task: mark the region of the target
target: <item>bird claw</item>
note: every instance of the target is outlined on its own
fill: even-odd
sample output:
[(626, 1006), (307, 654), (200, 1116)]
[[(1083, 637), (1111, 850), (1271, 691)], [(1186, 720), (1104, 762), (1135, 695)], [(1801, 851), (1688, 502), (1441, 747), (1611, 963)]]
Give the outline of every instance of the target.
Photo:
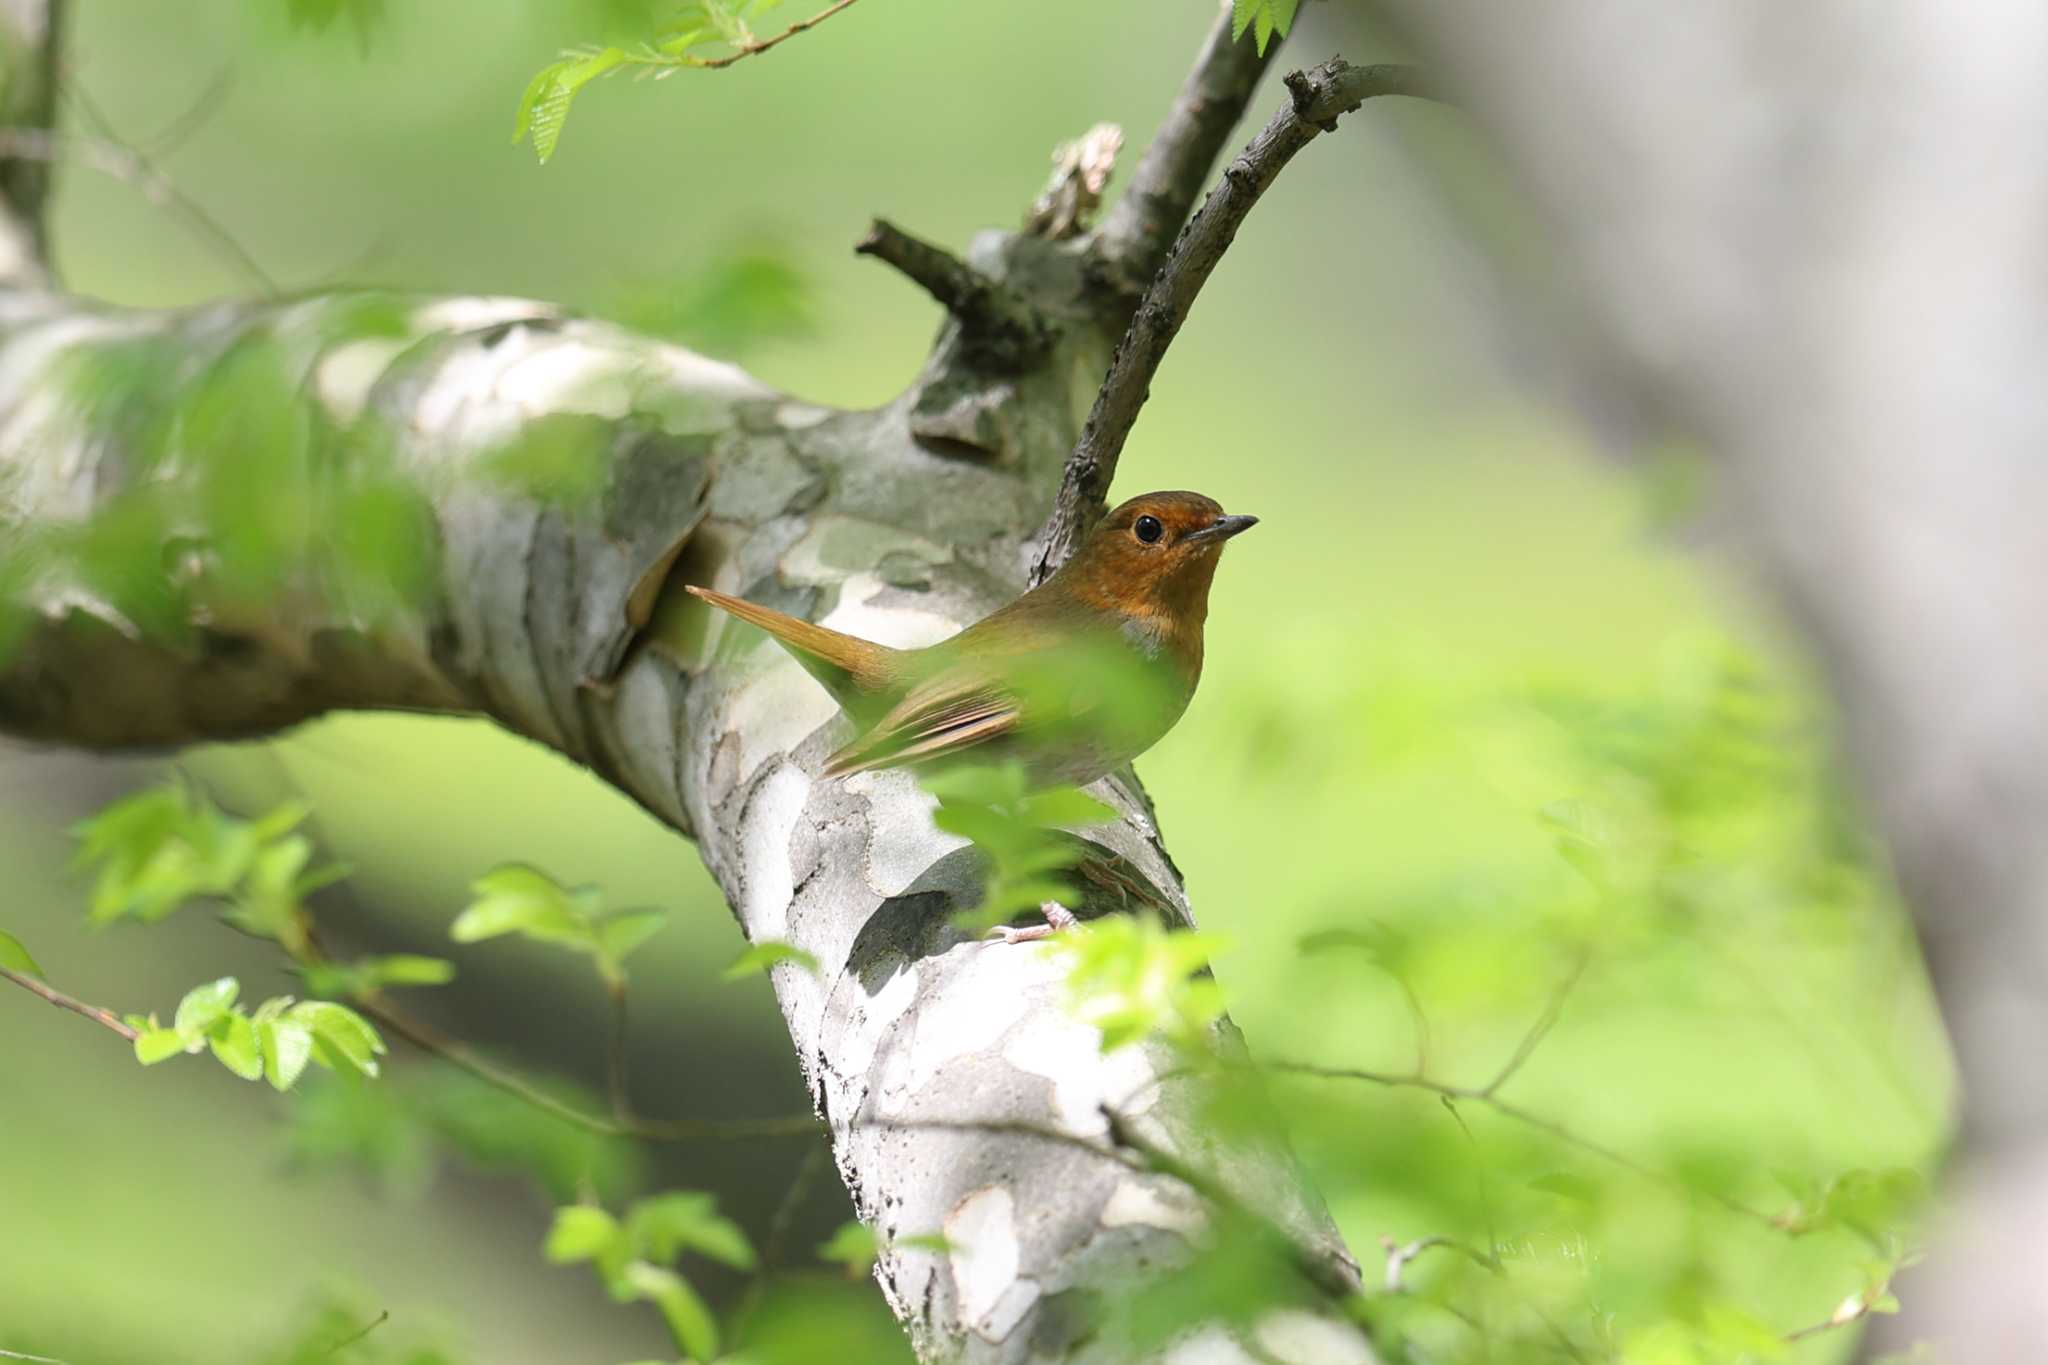
[(985, 937), (987, 941), (1011, 945), (1048, 939), (1058, 933), (1074, 928), (1079, 920), (1070, 910), (1054, 901), (1041, 902), (1040, 912), (1043, 917), (1043, 923), (1024, 926), (999, 925), (992, 928)]

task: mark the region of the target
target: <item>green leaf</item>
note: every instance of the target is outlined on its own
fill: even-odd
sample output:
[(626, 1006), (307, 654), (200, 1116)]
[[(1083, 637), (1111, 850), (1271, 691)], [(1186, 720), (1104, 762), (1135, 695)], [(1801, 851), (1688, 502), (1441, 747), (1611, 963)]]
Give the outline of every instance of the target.
[(877, 1245), (875, 1236), (871, 1229), (858, 1221), (850, 1221), (841, 1225), (826, 1242), (818, 1246), (817, 1253), (821, 1259), (845, 1266), (850, 1274), (856, 1277), (867, 1274), (877, 1258)]
[(535, 868), (517, 863), (497, 867), (472, 883), (473, 902), (452, 923), (449, 934), (456, 942), (469, 943), (516, 932), (543, 941), (589, 944), (594, 942), (587, 916), (570, 890)]
[(717, 1213), (715, 1196), (697, 1191), (676, 1191), (636, 1202), (629, 1213), (626, 1225), (636, 1248), (652, 1259), (665, 1265), (686, 1249), (741, 1270), (752, 1270), (757, 1257), (740, 1227)]
[(396, 954), (365, 959), (363, 963), (374, 983), (381, 986), (425, 986), (446, 984), (456, 977), (456, 969), (453, 963), (443, 959), (411, 954)]
[(696, 1360), (708, 1362), (717, 1356), (719, 1336), (715, 1320), (707, 1306), (682, 1277), (671, 1270), (635, 1260), (624, 1268), (624, 1278), (637, 1295), (655, 1303), (662, 1313), (678, 1346)]
[(176, 1029), (154, 1028), (141, 1032), (135, 1041), (134, 1049), (138, 1062), (145, 1066), (150, 1066), (186, 1051), (189, 1045), (187, 1037)]
[(313, 1055), (314, 1035), (306, 1026), (289, 1018), (267, 1017), (260, 1009), (252, 1022), (263, 1057), (265, 1079), (279, 1092), (288, 1091), (302, 1076)]
[(0, 966), (16, 972), (41, 979), (43, 975), (42, 970), (20, 941), (4, 931), (0, 931)]
[(597, 939), (603, 950), (614, 962), (621, 962), (669, 922), (667, 912), (658, 908), (620, 912), (601, 921), (597, 927)]
[(522, 97), (516, 119), (514, 143), (530, 136), (538, 160), (545, 165), (555, 150), (573, 98), (584, 85), (620, 64), (627, 54), (615, 46), (591, 53), (567, 57), (541, 70), (529, 84)]
[(212, 1052), (223, 1065), (243, 1079), (253, 1081), (261, 1078), (264, 1071), (263, 1058), (251, 1020), (238, 1011), (222, 1017), (209, 1033), (208, 1038)]
[(602, 1255), (618, 1241), (622, 1232), (618, 1223), (608, 1212), (595, 1206), (578, 1204), (558, 1208), (544, 1245), (544, 1254), (550, 1262), (561, 1264), (593, 1259)]
[(724, 969), (721, 975), (724, 980), (734, 981), (766, 972), (775, 965), (786, 962), (795, 964), (804, 971), (814, 974), (818, 971), (818, 963), (813, 955), (784, 941), (776, 940), (764, 940), (749, 947)]
[(224, 977), (190, 990), (178, 1004), (172, 1027), (179, 1033), (195, 1039), (204, 1033), (230, 1009), (239, 991), (239, 984), (234, 977)]
[(310, 1032), (317, 1045), (324, 1045), (320, 1056), (331, 1065), (338, 1059), (349, 1068), (371, 1077), (378, 1075), (377, 1057), (386, 1051), (385, 1044), (369, 1022), (347, 1006), (329, 1001), (303, 1001), (291, 1007), (285, 1018)]

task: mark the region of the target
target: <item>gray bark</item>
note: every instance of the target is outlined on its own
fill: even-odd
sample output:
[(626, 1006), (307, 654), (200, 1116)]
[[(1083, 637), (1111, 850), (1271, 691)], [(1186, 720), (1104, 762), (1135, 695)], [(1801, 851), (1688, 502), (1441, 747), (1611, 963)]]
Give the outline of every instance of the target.
[[(932, 827), (927, 797), (901, 772), (822, 782), (811, 775), (845, 730), (828, 696), (771, 644), (681, 595), (680, 582), (710, 583), (899, 646), (940, 639), (1018, 590), (1026, 537), (1043, 516), (1108, 348), (1081, 269), (1087, 246), (988, 233), (974, 259), (1058, 326), (1052, 349), (1031, 368), (983, 371), (953, 324), (911, 390), (875, 412), (820, 408), (772, 391), (735, 368), (521, 300), (397, 300), (402, 334), (360, 329), (361, 300), (338, 298), (171, 314), (119, 313), (43, 292), (0, 293), (0, 535), (79, 524), (139, 485), (192, 472), (143, 464), (127, 433), (237, 346), (266, 337), (291, 359), (294, 381), (337, 422), (367, 418), (395, 438), (398, 465), (429, 493), (435, 570), (425, 600), (373, 611), (310, 569), (257, 597), (215, 592), (206, 524), (169, 527), (162, 553), (199, 605), (170, 632), (133, 619), (58, 558), (20, 591), (33, 610), (0, 666), (0, 729), (88, 747), (172, 744), (271, 732), (332, 707), (396, 707), (483, 714), (590, 767), (699, 845), (749, 940), (782, 939), (814, 955), (821, 972), (777, 966), (773, 985), (855, 1206), (885, 1247), (877, 1278), (928, 1360), (1115, 1361), (1115, 1344), (1091, 1335), (1095, 1297), (1170, 1271), (1208, 1217), (1186, 1184), (1117, 1161), (1104, 1105), (1151, 1143), (1207, 1170), (1310, 1247), (1342, 1284), (1357, 1270), (1284, 1152), (1218, 1152), (1202, 1139), (1187, 1081), (1162, 1080), (1168, 1057), (1140, 1046), (1106, 1056), (1067, 1008), (1060, 971), (1036, 950), (966, 940), (948, 921), (978, 893), (973, 853)], [(545, 505), (478, 474), (474, 467), (534, 421), (582, 413), (609, 433), (602, 491), (588, 504)], [(145, 343), (177, 361), (169, 378), (113, 415), (67, 400), (69, 367), (91, 350)], [(1098, 785), (1122, 821), (1088, 833), (1177, 906), (1187, 904), (1141, 793), (1126, 778)], [(1371, 1358), (1355, 1327), (1297, 1309), (1249, 1328), (1266, 1358), (1324, 1362)], [(919, 423), (967, 402), (981, 442), (919, 440)], [(1215, 1330), (1177, 1347), (1174, 1359), (1253, 1360), (1243, 1346)], [(950, 1250), (916, 1250), (897, 1239), (936, 1232)], [(347, 467), (319, 467), (313, 485), (346, 481)]]
[(1547, 221), (1603, 342), (1594, 385), (1705, 439), (1719, 458), (1734, 511), (1728, 526), (1817, 644), (1846, 717), (1866, 799), (1882, 825), (1922, 932), (1965, 1082), (1960, 1208), (1950, 1251), (1900, 1285), (1906, 1311), (1890, 1338), (1934, 1337), (1944, 1358), (1984, 1362), (2040, 1359), (2048, 1333), (2048, 1071), (2038, 1060), (2048, 1023), (2048, 419), (2048, 123), (2048, 10), (2039, 5), (1704, 0), (1676, 7), (1579, 0), (1386, 4), (1457, 89)]

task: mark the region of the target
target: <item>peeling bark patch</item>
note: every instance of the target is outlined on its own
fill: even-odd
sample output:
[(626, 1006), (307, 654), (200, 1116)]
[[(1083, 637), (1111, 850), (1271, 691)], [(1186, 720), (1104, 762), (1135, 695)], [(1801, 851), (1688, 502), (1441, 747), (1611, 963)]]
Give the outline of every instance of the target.
[(975, 1192), (960, 1202), (945, 1220), (944, 1233), (950, 1248), (948, 1261), (963, 1319), (976, 1334), (994, 1343), (1005, 1339), (1040, 1296), (1040, 1287), (1034, 1280), (1019, 1276), (1021, 1249), (1014, 1218), (1014, 1201), (1008, 1189), (993, 1185)]
[(795, 891), (790, 848), (797, 821), (801, 817), (809, 790), (809, 778), (793, 765), (783, 764), (768, 775), (751, 794), (741, 826), (742, 858), (746, 873), (740, 908), (742, 921), (755, 940), (785, 938), (789, 904)]
[[(761, 765), (787, 755), (817, 730), (831, 723), (839, 713), (838, 706), (820, 684), (784, 656), (777, 663), (743, 685), (732, 696), (728, 712), (740, 743), (738, 781), (747, 782)], [(780, 648), (763, 640), (760, 647), (781, 654)]]
[(1373, 1356), (1355, 1331), (1328, 1318), (1300, 1309), (1280, 1310), (1261, 1320), (1256, 1329), (1256, 1339), (1267, 1355), (1288, 1361), (1312, 1361), (1319, 1365), (1374, 1365)]
[(914, 803), (922, 806), (922, 818), (907, 815), (878, 822), (861, 869), (868, 888), (884, 899), (900, 896), (942, 858), (969, 843), (965, 838), (938, 830), (929, 816), (938, 803), (916, 783), (915, 778), (903, 770), (881, 770), (858, 774), (844, 780), (846, 790), (875, 802), (889, 802), (894, 812)]
[(1105, 1228), (1148, 1227), (1188, 1235), (1199, 1232), (1207, 1223), (1198, 1207), (1166, 1199), (1153, 1184), (1133, 1179), (1120, 1182), (1102, 1209), (1100, 1221)]
[(1108, 1131), (1101, 1109), (1107, 1105), (1129, 1113), (1132, 1101), (1152, 1089), (1157, 1073), (1141, 1048), (1127, 1047), (1103, 1056), (1100, 1031), (1066, 1015), (1013, 1035), (1003, 1049), (1004, 1060), (1022, 1072), (1044, 1078), (1052, 1084), (1053, 1102), (1064, 1128), (1085, 1136)]

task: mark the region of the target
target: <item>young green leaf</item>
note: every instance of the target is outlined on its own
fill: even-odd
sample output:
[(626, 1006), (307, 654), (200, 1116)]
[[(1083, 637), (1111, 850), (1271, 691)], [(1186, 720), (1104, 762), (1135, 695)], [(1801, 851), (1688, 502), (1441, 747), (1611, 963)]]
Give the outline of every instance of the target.
[(576, 894), (536, 868), (521, 864), (506, 864), (491, 870), (472, 883), (473, 902), (452, 923), (449, 934), (456, 942), (470, 943), (514, 932), (543, 941), (588, 945), (595, 941), (587, 913)]
[(138, 1062), (145, 1066), (153, 1065), (188, 1050), (190, 1044), (186, 1036), (176, 1029), (152, 1028), (141, 1032), (135, 1041), (134, 1049)]
[(538, 160), (545, 165), (554, 152), (574, 96), (583, 86), (619, 65), (627, 56), (620, 48), (610, 47), (594, 52), (571, 55), (544, 68), (530, 82), (520, 101), (513, 140), (515, 144), (530, 136)]
[(766, 972), (774, 966), (785, 962), (794, 964), (805, 972), (815, 974), (818, 970), (817, 960), (811, 953), (779, 940), (764, 940), (750, 946), (725, 968), (721, 974), (724, 980), (734, 981)]
[(264, 1074), (263, 1058), (251, 1019), (239, 1012), (232, 1012), (219, 1019), (208, 1033), (208, 1041), (215, 1058), (235, 1074), (246, 1080), (259, 1080)]
[(544, 1254), (550, 1262), (561, 1264), (598, 1258), (620, 1239), (622, 1230), (616, 1220), (602, 1208), (579, 1204), (558, 1208), (544, 1246)]
[(227, 1014), (239, 991), (239, 984), (234, 977), (225, 977), (192, 989), (181, 1000), (174, 1015), (173, 1029), (191, 1039), (204, 1034), (219, 1019)]
[(823, 1260), (845, 1266), (850, 1277), (858, 1278), (867, 1274), (872, 1268), (877, 1258), (877, 1244), (873, 1231), (858, 1221), (850, 1221), (841, 1225), (828, 1240), (817, 1248), (817, 1254)]
[(652, 1302), (659, 1308), (677, 1345), (696, 1361), (710, 1362), (717, 1356), (719, 1339), (716, 1323), (708, 1307), (683, 1278), (670, 1269), (635, 1260), (624, 1268), (624, 1279), (637, 1296)]
[(42, 970), (20, 941), (4, 931), (0, 931), (0, 967), (40, 979), (43, 975)]
[(279, 1092), (287, 1091), (300, 1079), (314, 1054), (314, 1035), (303, 1023), (280, 1016), (266, 1016), (260, 1009), (252, 1021), (263, 1060), (263, 1073), (267, 1081)]
[(696, 1191), (675, 1191), (637, 1202), (629, 1212), (626, 1225), (637, 1250), (653, 1260), (666, 1265), (684, 1251), (694, 1252), (741, 1270), (753, 1270), (757, 1257), (741, 1228), (717, 1213), (715, 1196)]
[(386, 1046), (373, 1027), (351, 1008), (331, 1001), (304, 1001), (292, 1006), (284, 1018), (308, 1031), (314, 1041), (316, 1058), (339, 1070), (352, 1070), (374, 1078), (380, 1069), (376, 1058), (386, 1051)]
[(620, 912), (599, 921), (596, 931), (598, 941), (605, 954), (615, 963), (620, 963), (669, 922), (667, 912), (659, 909), (644, 909)]

